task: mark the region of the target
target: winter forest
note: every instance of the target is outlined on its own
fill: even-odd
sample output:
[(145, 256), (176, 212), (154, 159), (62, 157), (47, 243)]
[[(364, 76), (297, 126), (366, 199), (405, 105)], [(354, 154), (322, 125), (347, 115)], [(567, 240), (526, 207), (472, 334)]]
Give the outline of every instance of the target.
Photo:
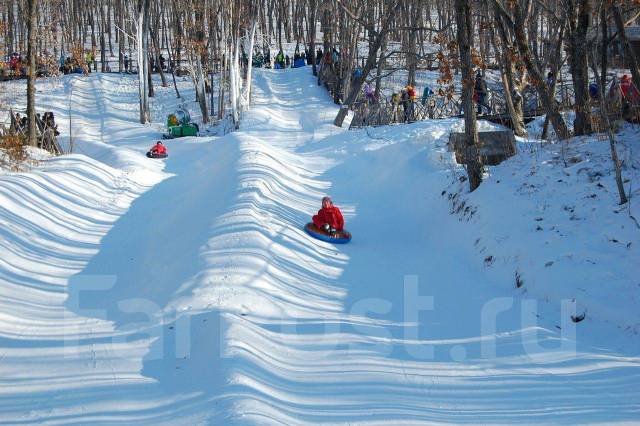
[(640, 0), (0, 0), (0, 424), (148, 424), (205, 425), (632, 424), (640, 419), (640, 235), (636, 198), (640, 191)]

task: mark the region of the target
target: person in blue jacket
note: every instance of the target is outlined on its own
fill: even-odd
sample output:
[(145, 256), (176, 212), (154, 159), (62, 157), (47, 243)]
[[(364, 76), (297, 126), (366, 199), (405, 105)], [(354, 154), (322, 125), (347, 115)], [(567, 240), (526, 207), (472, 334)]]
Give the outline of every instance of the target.
[(599, 87), (597, 83), (596, 82), (592, 82), (589, 86), (589, 94), (592, 99), (594, 99), (594, 100), (599, 98)]
[(421, 100), (422, 105), (426, 105), (426, 104), (430, 97), (431, 97), (435, 94), (429, 86), (425, 86), (425, 88), (424, 88)]

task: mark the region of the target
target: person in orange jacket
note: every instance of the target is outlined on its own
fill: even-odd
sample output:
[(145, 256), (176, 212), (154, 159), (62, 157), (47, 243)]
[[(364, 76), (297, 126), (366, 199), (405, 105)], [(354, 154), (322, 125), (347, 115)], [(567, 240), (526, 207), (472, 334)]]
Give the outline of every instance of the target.
[(406, 88), (408, 96), (411, 101), (415, 101), (417, 97), (416, 91), (414, 87), (410, 85), (407, 85)]
[(334, 206), (330, 197), (325, 196), (322, 200), (322, 207), (312, 219), (314, 224), (318, 227), (330, 233), (334, 233), (337, 231), (342, 231), (344, 228), (344, 219), (339, 207)]

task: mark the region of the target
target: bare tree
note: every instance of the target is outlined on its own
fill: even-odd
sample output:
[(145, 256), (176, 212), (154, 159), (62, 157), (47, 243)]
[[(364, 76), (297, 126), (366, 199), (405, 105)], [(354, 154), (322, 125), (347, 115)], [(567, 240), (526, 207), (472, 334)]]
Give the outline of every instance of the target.
[(37, 42), (36, 37), (38, 25), (38, 17), (37, 12), (38, 4), (38, 0), (27, 0), (28, 18), (28, 42), (27, 59), (28, 63), (27, 72), (27, 104), (28, 130), (28, 138), (27, 143), (31, 146), (37, 146), (38, 142), (37, 137), (37, 130), (35, 106), (35, 88), (36, 72)]
[(591, 10), (591, 6), (592, 0), (563, 0), (567, 16), (568, 39), (567, 50), (573, 83), (573, 87), (575, 96), (575, 111), (576, 117), (574, 123), (574, 135), (582, 135), (591, 133), (591, 106), (588, 85), (589, 87), (587, 34), (590, 26)]
[(140, 122), (144, 124), (150, 122), (149, 94), (148, 91), (148, 71), (149, 63), (148, 59), (149, 55), (148, 48), (149, 26), (149, 18), (150, 0), (138, 0), (136, 11), (137, 16), (136, 25), (136, 34), (138, 66), (138, 74), (140, 106)]
[(465, 149), (466, 166), (469, 182), (470, 191), (473, 191), (479, 187), (482, 181), (482, 166), (479, 153), (479, 141), (475, 111), (473, 103), (473, 97), (474, 85), (472, 65), (472, 45), (473, 36), (472, 29), (471, 0), (455, 0), (455, 6), (457, 30), (457, 41), (460, 59), (460, 65), (462, 77), (462, 103), (464, 114), (466, 150)]
[[(615, 136), (613, 132), (609, 117), (609, 113), (605, 97), (605, 92), (603, 86), (599, 86), (599, 105), (602, 118), (610, 145), (610, 152), (615, 174), (615, 178), (620, 202), (620, 204), (626, 204), (628, 200), (625, 192), (622, 178), (621, 163), (618, 156)], [(597, 79), (599, 75), (595, 62), (595, 52), (591, 57), (592, 65), (592, 69)], [(601, 71), (605, 73), (606, 69)]]
[[(526, 136), (527, 132), (524, 123), (524, 117), (522, 96), (520, 94), (522, 88), (516, 85), (514, 76), (516, 59), (513, 53), (515, 50), (512, 44), (511, 39), (507, 32), (508, 31), (497, 11), (494, 15), (495, 26), (497, 27), (500, 40), (500, 47), (498, 44), (493, 26), (491, 26), (491, 37), (496, 55), (500, 55), (500, 60), (501, 77), (506, 105), (513, 125), (514, 133), (519, 136)], [(520, 99), (516, 99), (516, 103), (511, 93), (516, 93), (520, 95)]]
[[(529, 38), (525, 30), (527, 27), (527, 23), (532, 13), (533, 1), (528, 1), (519, 0), (509, 1), (509, 6), (504, 5), (500, 0), (493, 0), (499, 14), (508, 24), (514, 33), (517, 47), (523, 61), (528, 71), (532, 78), (532, 82), (541, 98), (542, 103), (559, 139), (568, 139), (570, 134), (554, 99), (538, 62), (532, 52), (529, 42)], [(508, 7), (512, 10), (513, 15), (508, 11)]]
[(352, 11), (340, 2), (340, 6), (353, 21), (361, 22), (365, 24), (367, 29), (373, 36), (374, 42), (369, 46), (369, 50), (365, 65), (360, 76), (354, 82), (348, 95), (346, 100), (340, 109), (334, 121), (334, 125), (341, 127), (347, 115), (349, 109), (353, 104), (370, 72), (376, 65), (378, 58), (378, 52), (387, 34), (390, 30), (395, 16), (400, 4), (400, 0), (394, 0), (385, 12), (383, 22), (379, 30), (375, 29), (372, 23), (363, 21), (360, 17), (356, 16)]
[(637, 57), (633, 48), (626, 35), (625, 28), (625, 24), (617, 1), (612, 1), (611, 10), (618, 32), (618, 36), (621, 40), (625, 48), (630, 65), (630, 69), (633, 78), (633, 82), (636, 87), (640, 88), (640, 61)]

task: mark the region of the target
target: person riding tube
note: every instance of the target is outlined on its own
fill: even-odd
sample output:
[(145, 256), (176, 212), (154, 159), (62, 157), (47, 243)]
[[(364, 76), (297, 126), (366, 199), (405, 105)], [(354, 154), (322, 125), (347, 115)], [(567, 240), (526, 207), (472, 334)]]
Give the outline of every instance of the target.
[(147, 154), (148, 157), (156, 158), (161, 157), (165, 157), (168, 155), (166, 147), (165, 147), (161, 141), (157, 141), (157, 142), (150, 150)]
[(334, 206), (330, 197), (323, 197), (322, 202), (322, 207), (315, 216), (312, 217), (313, 222), (318, 228), (323, 229), (328, 233), (333, 234), (344, 229), (344, 219), (340, 209), (336, 206)]

